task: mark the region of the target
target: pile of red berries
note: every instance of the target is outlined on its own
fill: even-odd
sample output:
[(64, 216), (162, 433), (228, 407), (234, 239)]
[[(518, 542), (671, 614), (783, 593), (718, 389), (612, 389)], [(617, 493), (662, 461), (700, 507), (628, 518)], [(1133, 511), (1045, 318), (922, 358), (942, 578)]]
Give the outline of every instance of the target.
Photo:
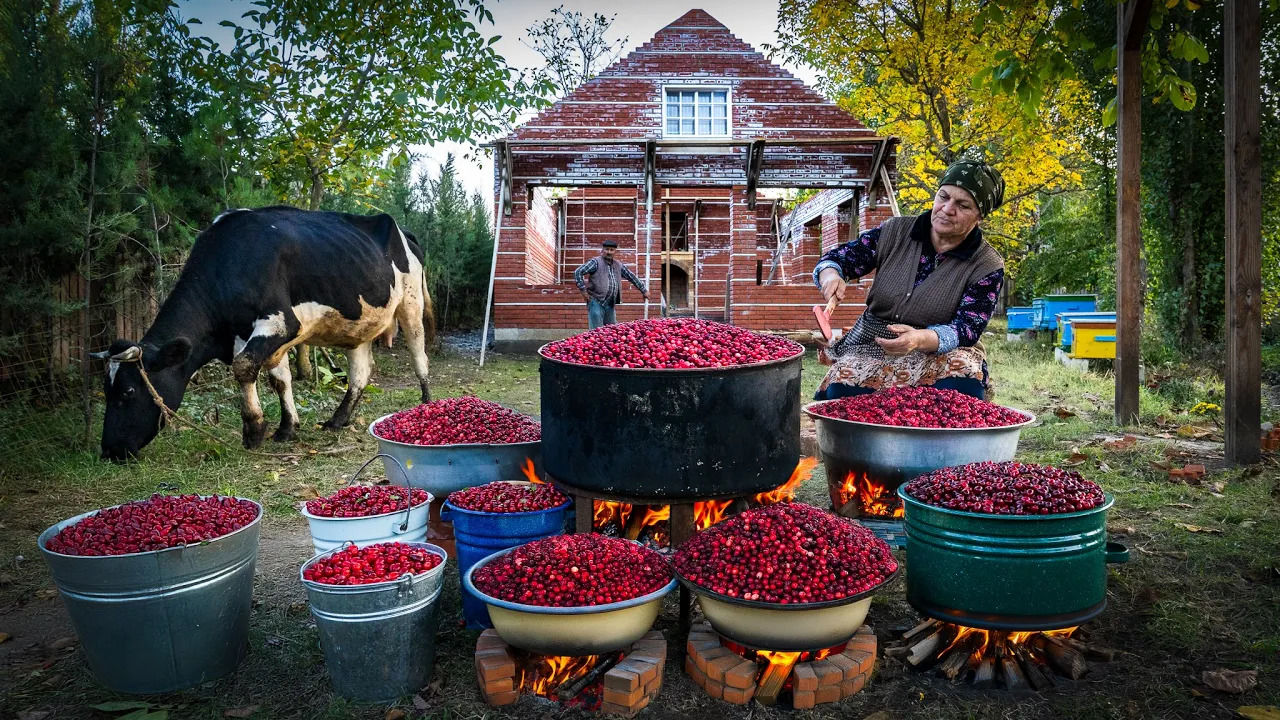
[(1104, 494), (1099, 485), (1082, 477), (1079, 473), (1048, 466), (1008, 461), (1004, 462), (984, 462), (940, 469), (912, 480), (906, 486), (906, 492), (924, 503), (951, 509), (981, 513), (1008, 515), (1040, 515), (1072, 512), (1094, 508), (1104, 502)]
[(987, 428), (1009, 426), (1027, 421), (1028, 416), (1020, 411), (998, 405), (952, 390), (921, 386), (886, 389), (868, 394), (841, 398), (820, 403), (812, 409), (816, 414), (837, 419), (905, 427), (936, 428)]
[(553, 607), (585, 607), (624, 601), (654, 592), (670, 582), (672, 574), (669, 564), (656, 552), (629, 541), (590, 533), (554, 536), (531, 542), (479, 568), (473, 575), (474, 586), (485, 594), (507, 601), (529, 605)]
[(887, 544), (862, 525), (807, 504), (783, 503), (746, 511), (695, 535), (675, 552), (674, 566), (686, 579), (723, 595), (749, 600), (783, 604), (819, 602), (844, 598), (871, 590), (887, 580), (898, 568)]
[(501, 481), (496, 481), (487, 484), (456, 491), (448, 495), (448, 502), (457, 507), (478, 512), (506, 513), (527, 512), (544, 510), (565, 504), (568, 498), (551, 485), (543, 483), (513, 483)]
[[(405, 510), (407, 488), (392, 486), (370, 486), (357, 485), (344, 487), (328, 496), (307, 501), (305, 506), (309, 514), (324, 517), (349, 518), (366, 517)], [(418, 506), (428, 501), (429, 495), (425, 490), (414, 488), (409, 496), (414, 507)]]
[(64, 555), (97, 556), (119, 555), (151, 551), (212, 540), (247, 526), (257, 519), (260, 510), (254, 503), (232, 497), (195, 495), (167, 496), (157, 494), (146, 500), (132, 502), (102, 510), (62, 530), (46, 543), (47, 549)]
[(393, 441), (418, 445), (482, 444), (507, 444), (540, 441), (540, 422), (499, 404), (468, 396), (438, 400), (396, 413), (376, 424), (374, 430), (378, 437)]
[(422, 574), (432, 569), (444, 562), (440, 556), (423, 548), (399, 542), (389, 542), (360, 547), (350, 546), (311, 565), (303, 571), (304, 579), (319, 583), (333, 585), (360, 585), (398, 580), (405, 574)]
[(787, 338), (760, 334), (726, 324), (689, 318), (664, 318), (607, 325), (548, 345), (542, 352), (546, 357), (571, 363), (609, 367), (671, 369), (708, 368), (744, 365), (793, 357), (803, 352), (803, 347)]

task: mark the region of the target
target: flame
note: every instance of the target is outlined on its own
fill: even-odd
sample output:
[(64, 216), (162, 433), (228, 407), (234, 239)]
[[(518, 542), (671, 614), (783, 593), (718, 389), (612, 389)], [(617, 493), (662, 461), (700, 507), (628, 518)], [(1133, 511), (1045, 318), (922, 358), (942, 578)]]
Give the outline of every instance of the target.
[(806, 457), (801, 459), (786, 482), (772, 491), (760, 493), (754, 496), (754, 501), (759, 505), (770, 505), (793, 500), (798, 487), (811, 476), (814, 469), (818, 463), (818, 459), (813, 457)]
[(589, 656), (542, 656), (532, 667), (524, 668), (517, 685), (519, 689), (550, 699), (555, 699), (555, 692), (562, 685), (584, 675), (594, 667), (599, 656), (591, 655)]
[(725, 519), (728, 509), (732, 504), (734, 500), (710, 500), (696, 502), (694, 506), (694, 518), (697, 529), (702, 530), (718, 523)]
[(905, 513), (903, 506), (896, 499), (892, 490), (883, 483), (873, 479), (865, 474), (858, 475), (851, 471), (846, 476), (839, 490), (839, 506), (843, 507), (848, 502), (856, 498), (860, 501), (860, 510), (863, 515), (886, 517), (903, 517)]
[(523, 474), (528, 481), (535, 484), (544, 484), (544, 480), (539, 477), (536, 472), (535, 465), (531, 458), (526, 457), (523, 465), (521, 469)]
[(670, 505), (665, 505), (657, 506), (652, 505), (646, 506), (645, 514), (636, 521), (628, 524), (625, 535), (629, 539), (634, 540), (638, 539), (645, 528), (652, 526), (664, 521), (669, 521), (670, 515)]
[(1026, 631), (991, 631), (981, 628), (953, 625), (957, 630), (955, 637), (937, 656), (942, 657), (974, 635), (981, 636), (981, 643), (970, 653), (971, 660), (976, 663), (989, 656), (1014, 649), (1025, 644), (1036, 635), (1044, 635), (1054, 637), (1068, 637), (1076, 631), (1076, 627), (1054, 630)]
[(596, 500), (593, 504), (593, 527), (598, 529), (615, 522), (624, 528), (633, 510), (633, 505), (629, 503)]

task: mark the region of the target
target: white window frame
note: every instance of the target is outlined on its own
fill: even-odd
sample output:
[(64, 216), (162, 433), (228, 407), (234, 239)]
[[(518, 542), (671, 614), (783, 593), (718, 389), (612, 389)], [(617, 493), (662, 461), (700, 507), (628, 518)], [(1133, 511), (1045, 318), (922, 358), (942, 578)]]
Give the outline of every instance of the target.
[[(725, 139), (732, 138), (734, 129), (733, 122), (733, 98), (732, 87), (728, 85), (684, 84), (669, 84), (661, 87), (660, 103), (662, 108), (662, 137), (667, 138), (696, 141), (702, 139)], [(668, 92), (688, 92), (702, 91), (721, 92), (726, 93), (726, 134), (696, 134), (696, 123), (694, 134), (677, 133), (673, 134), (668, 132)], [(713, 123), (720, 118), (711, 118)], [(695, 116), (694, 121), (699, 121)], [(696, 101), (694, 107), (697, 107)]]

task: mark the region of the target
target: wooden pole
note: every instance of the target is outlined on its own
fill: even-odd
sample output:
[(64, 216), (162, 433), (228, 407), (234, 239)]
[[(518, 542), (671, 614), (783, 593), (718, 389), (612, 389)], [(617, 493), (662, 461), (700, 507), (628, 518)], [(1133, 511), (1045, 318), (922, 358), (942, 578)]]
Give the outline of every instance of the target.
[(698, 240), (699, 236), (698, 234), (701, 200), (695, 200), (694, 205), (694, 229), (693, 252), (693, 271), (694, 275), (693, 280), (693, 315), (696, 320), (698, 317), (698, 277), (700, 274), (700, 258), (698, 253), (699, 247)]
[[(664, 200), (664, 253), (662, 275), (662, 297), (667, 301), (662, 304), (662, 314), (665, 318), (668, 314), (668, 304), (671, 296), (670, 289), (670, 268), (671, 234), (670, 200)], [(669, 189), (664, 189), (664, 198), (669, 197)]]
[(1260, 459), (1261, 212), (1260, 119), (1260, 0), (1226, 0), (1224, 13), (1226, 224), (1226, 297), (1225, 458), (1235, 464), (1252, 464)]
[(479, 366), (483, 367), (485, 362), (490, 315), (493, 303), (494, 287), (501, 236), (503, 228), (502, 220), (503, 216), (502, 207), (502, 191), (500, 190), (498, 202), (496, 206), (495, 219), (494, 244), (491, 262), (491, 267), (483, 322)]
[(1117, 109), (1117, 355), (1115, 365), (1115, 417), (1118, 424), (1124, 425), (1136, 422), (1138, 416), (1141, 315), (1143, 300), (1140, 272), (1141, 106), (1142, 96), (1141, 41), (1146, 28), (1152, 0), (1130, 0), (1117, 5), (1118, 86)]

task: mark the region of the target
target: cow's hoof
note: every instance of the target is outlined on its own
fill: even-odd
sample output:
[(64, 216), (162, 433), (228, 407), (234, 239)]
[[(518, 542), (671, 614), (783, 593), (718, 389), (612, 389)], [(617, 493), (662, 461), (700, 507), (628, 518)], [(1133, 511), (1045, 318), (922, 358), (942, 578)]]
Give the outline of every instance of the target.
[(291, 442), (296, 439), (296, 434), (293, 427), (289, 427), (281, 426), (272, 436), (272, 441), (280, 443)]
[(427, 403), (431, 402), (431, 395), (429, 390), (430, 389), (423, 385), (421, 392), (421, 403)]
[(267, 429), (267, 425), (264, 421), (259, 423), (244, 423), (242, 427), (242, 442), (245, 449), (255, 449), (261, 445), (265, 437)]
[(321, 429), (327, 431), (336, 432), (341, 430), (345, 427), (346, 423), (337, 423), (331, 420), (321, 424)]

